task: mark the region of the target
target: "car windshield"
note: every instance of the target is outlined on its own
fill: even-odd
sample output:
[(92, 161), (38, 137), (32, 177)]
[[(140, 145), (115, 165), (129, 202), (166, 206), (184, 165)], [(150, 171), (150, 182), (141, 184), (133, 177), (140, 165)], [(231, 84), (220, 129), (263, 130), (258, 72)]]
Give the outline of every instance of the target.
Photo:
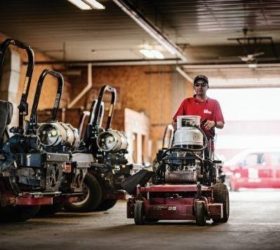
[(243, 151), (237, 154), (229, 160), (225, 162), (225, 165), (230, 166), (236, 165), (238, 163), (244, 160), (245, 156), (250, 152), (248, 151)]
[(276, 165), (280, 164), (280, 152), (272, 152), (270, 158), (270, 159), (272, 165)]
[[(271, 162), (271, 164), (275, 165), (276, 164), (280, 164), (280, 150), (278, 149), (269, 149), (257, 150), (247, 149), (245, 150), (244, 150), (234, 156), (229, 160), (225, 162), (225, 165), (228, 166), (233, 166), (238, 164), (242, 162), (243, 164), (246, 158), (246, 162), (250, 160), (248, 157), (251, 155), (254, 157), (258, 154), (261, 154), (263, 158), (263, 153), (269, 153)], [(258, 163), (260, 164), (263, 159), (261, 158), (253, 158), (251, 160), (254, 161), (256, 165)]]

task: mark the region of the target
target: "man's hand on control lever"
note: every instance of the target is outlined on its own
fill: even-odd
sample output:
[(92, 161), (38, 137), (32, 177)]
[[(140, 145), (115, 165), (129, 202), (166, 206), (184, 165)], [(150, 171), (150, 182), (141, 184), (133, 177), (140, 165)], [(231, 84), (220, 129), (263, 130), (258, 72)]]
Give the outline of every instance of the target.
[(216, 124), (215, 121), (210, 120), (206, 120), (203, 124), (202, 122), (202, 126), (207, 130), (209, 130), (215, 127)]

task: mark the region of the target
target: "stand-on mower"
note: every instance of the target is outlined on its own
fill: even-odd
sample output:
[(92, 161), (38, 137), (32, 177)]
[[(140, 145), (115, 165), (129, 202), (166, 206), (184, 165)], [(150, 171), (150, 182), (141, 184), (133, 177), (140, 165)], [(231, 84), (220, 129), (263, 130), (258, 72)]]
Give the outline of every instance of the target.
[(134, 218), (135, 224), (139, 225), (147, 223), (157, 222), (159, 220), (195, 220), (197, 225), (204, 226), (206, 221), (212, 219), (214, 223), (222, 223), (227, 222), (229, 215), (229, 196), (227, 188), (223, 181), (221, 162), (213, 160), (213, 148), (207, 138), (200, 126), (200, 116), (178, 116), (177, 127), (172, 140), (172, 146), (160, 150), (153, 164), (153, 172), (142, 170), (132, 176), (123, 184), (123, 188), (132, 195), (127, 204), (127, 218)]

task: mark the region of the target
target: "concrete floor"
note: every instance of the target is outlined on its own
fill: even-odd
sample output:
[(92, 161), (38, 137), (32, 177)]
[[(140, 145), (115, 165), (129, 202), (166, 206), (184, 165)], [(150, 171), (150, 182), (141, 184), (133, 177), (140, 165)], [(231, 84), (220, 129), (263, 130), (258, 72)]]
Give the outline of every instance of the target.
[(59, 213), (53, 217), (49, 218), (38, 218), (32, 219), (24, 223), (12, 224), (4, 224), (0, 225), (0, 250), (27, 249), (39, 250), (50, 249), (54, 250), (57, 249), (119, 249), (125, 250), (130, 249), (209, 249), (237, 249), (241, 250), (246, 249), (280, 249), (280, 191), (259, 191), (255, 192), (247, 191), (242, 191), (237, 193), (230, 193), (231, 201), (231, 213), (229, 221), (225, 224), (215, 225), (208, 224), (204, 227), (198, 227), (192, 222), (163, 222), (153, 225), (135, 226), (133, 220), (126, 218), (126, 205), (124, 201), (119, 202), (115, 207), (107, 212), (102, 212), (79, 214)]

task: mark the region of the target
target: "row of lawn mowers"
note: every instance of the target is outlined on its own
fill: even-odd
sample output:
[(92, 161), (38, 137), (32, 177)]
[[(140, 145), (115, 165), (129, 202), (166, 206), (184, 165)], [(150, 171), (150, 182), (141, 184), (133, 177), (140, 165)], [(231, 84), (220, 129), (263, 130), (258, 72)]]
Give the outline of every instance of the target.
[[(102, 87), (97, 98), (92, 103), (90, 112), (85, 112), (80, 121), (79, 130), (69, 124), (57, 121), (57, 115), (63, 90), (64, 80), (62, 75), (58, 72), (47, 69), (43, 71), (38, 80), (29, 118), (28, 117), (28, 97), (34, 66), (34, 54), (32, 48), (16, 40), (8, 39), (1, 44), (0, 51), (0, 71), (2, 71), (6, 51), (10, 45), (15, 46), (26, 51), (28, 60), (24, 89), (18, 107), (19, 114), (17, 127), (7, 128), (11, 121), (13, 110), (12, 104), (7, 101), (0, 101), (0, 222), (24, 221), (38, 214), (43, 215), (51, 215), (62, 209), (73, 212), (80, 212), (103, 211), (113, 207), (121, 194), (122, 189), (132, 196), (127, 200), (127, 218), (134, 218), (135, 224), (139, 225), (153, 223), (162, 220), (194, 220), (199, 225), (205, 225), (207, 220), (211, 220), (215, 223), (224, 223), (228, 221), (229, 215), (229, 193), (224, 181), (224, 176), (222, 170), (222, 162), (215, 160), (209, 141), (201, 128), (200, 116), (179, 116), (175, 132), (169, 127), (169, 133), (165, 133), (164, 139), (168, 135), (169, 144), (160, 149), (152, 165), (152, 171), (143, 169), (131, 176), (132, 164), (128, 164), (126, 157), (128, 144), (125, 133), (111, 129), (112, 119), (117, 96), (116, 89), (108, 85)], [(45, 122), (38, 122), (37, 110), (42, 90), (46, 77), (53, 77), (57, 79), (57, 92), (49, 120)], [(105, 109), (103, 99), (106, 93), (111, 96), (108, 114), (104, 120)]]
[[(63, 76), (58, 72), (46, 69), (42, 72), (37, 83), (30, 114), (29, 109), (28, 97), (34, 68), (34, 54), (31, 47), (17, 40), (7, 39), (0, 46), (0, 76), (2, 76), (4, 62), (9, 46), (14, 46), (25, 51), (28, 59), (25, 77), (25, 83), (18, 108), (18, 126), (8, 129), (13, 113), (13, 106), (10, 102), (1, 100), (0, 107), (0, 222), (9, 222), (24, 221), (38, 214), (45, 215), (53, 214), (62, 209), (66, 211), (81, 212), (100, 211), (112, 208), (115, 204), (120, 194), (121, 184), (130, 174), (132, 165), (127, 162), (126, 156), (128, 143), (124, 133), (110, 128), (117, 96), (116, 89), (108, 85), (102, 86), (98, 98), (93, 101), (90, 112), (85, 112), (86, 119), (82, 116), (79, 130), (69, 124), (57, 121), (57, 115), (63, 91), (64, 81)], [(54, 77), (57, 81), (57, 90), (50, 118), (45, 122), (38, 122), (37, 111), (44, 82), (47, 77)], [(109, 111), (104, 127), (102, 126), (104, 117), (104, 104), (103, 99), (105, 94), (111, 96)]]

